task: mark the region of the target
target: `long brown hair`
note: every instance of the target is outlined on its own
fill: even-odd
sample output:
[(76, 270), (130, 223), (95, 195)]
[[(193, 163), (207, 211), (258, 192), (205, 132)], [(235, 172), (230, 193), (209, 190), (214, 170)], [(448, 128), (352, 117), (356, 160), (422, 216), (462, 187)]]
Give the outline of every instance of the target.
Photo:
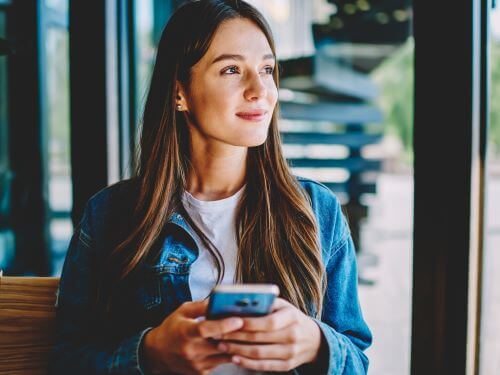
[[(206, 53), (217, 29), (222, 22), (236, 18), (246, 18), (255, 23), (265, 35), (275, 56), (275, 46), (269, 26), (261, 14), (253, 7), (244, 1), (232, 0), (202, 0), (189, 2), (175, 12), (162, 32), (143, 116), (139, 161), (136, 166), (135, 177), (139, 192), (134, 214), (134, 229), (111, 253), (106, 266), (116, 271), (109, 273), (108, 285), (117, 285), (129, 275), (141, 262), (158, 249), (155, 243), (160, 240), (162, 231), (173, 212), (183, 212), (181, 198), (190, 172), (189, 135), (184, 117), (175, 110), (176, 80), (189, 84), (191, 69)], [(267, 139), (263, 144), (248, 149), (246, 185), (238, 207), (236, 226), (238, 253), (236, 276), (238, 282), (268, 282), (280, 286), (281, 296), (307, 314), (320, 315), (326, 285), (316, 222), (309, 199), (291, 172), (283, 156), (278, 125), (278, 105), (273, 114)], [(213, 246), (208, 246), (217, 262), (220, 282), (223, 263), (220, 254)], [(275, 69), (274, 80), (278, 86), (278, 69)], [(191, 226), (193, 222), (186, 217)]]

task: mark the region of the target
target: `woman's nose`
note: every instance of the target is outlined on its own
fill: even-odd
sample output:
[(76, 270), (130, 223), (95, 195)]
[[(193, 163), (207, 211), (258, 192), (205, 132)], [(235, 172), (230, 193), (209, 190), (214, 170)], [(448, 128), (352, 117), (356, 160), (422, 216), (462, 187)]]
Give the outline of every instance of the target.
[(252, 101), (257, 100), (266, 96), (267, 94), (267, 89), (262, 80), (259, 74), (255, 73), (250, 77), (248, 79), (247, 87), (244, 94), (246, 99)]

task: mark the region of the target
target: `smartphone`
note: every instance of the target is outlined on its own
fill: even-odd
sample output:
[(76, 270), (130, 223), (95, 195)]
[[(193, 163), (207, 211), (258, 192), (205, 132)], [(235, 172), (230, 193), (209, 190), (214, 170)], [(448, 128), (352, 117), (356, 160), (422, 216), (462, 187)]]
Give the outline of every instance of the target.
[(269, 314), (273, 303), (275, 299), (279, 294), (279, 289), (277, 285), (273, 284), (232, 284), (228, 285), (219, 285), (214, 288), (210, 296), (207, 314), (207, 319), (220, 319), (232, 316), (249, 317), (254, 317), (263, 316)]

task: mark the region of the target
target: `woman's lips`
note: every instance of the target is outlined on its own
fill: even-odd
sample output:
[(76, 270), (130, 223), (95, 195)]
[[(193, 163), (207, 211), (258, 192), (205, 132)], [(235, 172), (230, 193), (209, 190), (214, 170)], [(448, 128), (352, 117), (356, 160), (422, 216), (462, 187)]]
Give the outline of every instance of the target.
[(248, 121), (258, 122), (263, 120), (265, 117), (267, 113), (267, 111), (259, 110), (255, 110), (257, 111), (241, 112), (237, 113), (236, 115), (241, 118)]

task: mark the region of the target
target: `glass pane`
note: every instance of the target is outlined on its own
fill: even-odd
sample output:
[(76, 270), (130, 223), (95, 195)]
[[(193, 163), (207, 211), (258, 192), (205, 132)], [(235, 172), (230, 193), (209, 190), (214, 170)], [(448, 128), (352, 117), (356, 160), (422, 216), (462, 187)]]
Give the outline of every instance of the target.
[(70, 159), (70, 126), (69, 103), (69, 34), (67, 28), (68, 7), (67, 0), (47, 1), (47, 6), (56, 11), (51, 15), (64, 18), (47, 23), (45, 28), (44, 53), (45, 78), (46, 102), (47, 107), (45, 111), (48, 134), (47, 140), (49, 181), (48, 179), (49, 195), (51, 247), (54, 274), (59, 275), (72, 231), (72, 225), (69, 217), (72, 205), (72, 193)]
[[(282, 113), (281, 127), (286, 155), (295, 167), (294, 172), (323, 182), (329, 186), (342, 201), (358, 251), (360, 298), (365, 317), (373, 333), (374, 345), (366, 351), (370, 361), (370, 374), (409, 374), (410, 359), (413, 204), (413, 152), (412, 148), (413, 86), (413, 40), (410, 34), (411, 6), (410, 1), (351, 1), (249, 0), (263, 12), (273, 29), (277, 44), (278, 56), (283, 65), (280, 98)], [(331, 167), (325, 167), (325, 163), (331, 162)]]
[[(8, 106), (7, 87), (8, 82), (7, 69), (7, 55), (0, 55), (0, 269), (5, 268), (11, 261), (14, 254), (14, 238), (13, 233), (10, 228), (8, 217), (9, 215), (10, 189), (9, 189), (11, 178), (9, 170), (8, 120), (7, 113)], [(0, 38), (6, 39), (6, 16), (5, 11), (0, 10)]]
[[(313, 178), (327, 184), (339, 197), (348, 216), (358, 253), (360, 296), (365, 317), (374, 334), (374, 345), (366, 352), (370, 359), (370, 374), (409, 374), (410, 360), (413, 206), (413, 151), (412, 147), (413, 111), (413, 39), (411, 35), (412, 8), (410, 0), (351, 0), (248, 0), (264, 14), (272, 29), (276, 40), (278, 57), (283, 67), (280, 95), (282, 117), (280, 124), (286, 157), (292, 162), (296, 174)], [(142, 99), (144, 83), (151, 71), (155, 37), (169, 17), (159, 18), (157, 12), (163, 2), (148, 0), (146, 6), (137, 7), (137, 55), (139, 98)], [(153, 12), (149, 16), (139, 12)]]
[(136, 23), (135, 27), (136, 53), (136, 88), (136, 106), (137, 110), (136, 119), (138, 120), (145, 102), (150, 76), (154, 62), (155, 52), (153, 14), (153, 0), (143, 0), (135, 2), (135, 11)]
[(500, 9), (498, 5), (491, 12), (490, 20), (491, 28), (491, 53), (490, 60), (491, 74), (490, 123), (488, 138), (488, 162), (486, 170), (487, 175), (486, 198), (486, 218), (482, 302), (481, 331), (480, 375), (492, 375), (497, 374), (500, 367), (500, 323), (498, 319), (500, 315), (500, 266), (500, 211)]
[(68, 0), (45, 0), (45, 3), (46, 7), (51, 8), (64, 14), (68, 14)]
[[(8, 103), (7, 96), (7, 55), (0, 55), (0, 171), (5, 171), (8, 167), (8, 148), (7, 107)], [(5, 20), (5, 11), (0, 11), (0, 38), (6, 39), (5, 30), (6, 25)]]

